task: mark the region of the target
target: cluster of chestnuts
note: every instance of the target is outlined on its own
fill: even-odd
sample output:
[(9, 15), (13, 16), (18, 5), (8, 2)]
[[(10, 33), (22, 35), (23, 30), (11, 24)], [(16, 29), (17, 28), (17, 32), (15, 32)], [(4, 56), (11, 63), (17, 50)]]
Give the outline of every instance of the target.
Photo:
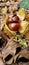
[(8, 17), (8, 21), (7, 24), (10, 30), (11, 29), (13, 31), (17, 31), (20, 27), (20, 22), (18, 21), (20, 21), (18, 16), (15, 14), (16, 15), (11, 15)]

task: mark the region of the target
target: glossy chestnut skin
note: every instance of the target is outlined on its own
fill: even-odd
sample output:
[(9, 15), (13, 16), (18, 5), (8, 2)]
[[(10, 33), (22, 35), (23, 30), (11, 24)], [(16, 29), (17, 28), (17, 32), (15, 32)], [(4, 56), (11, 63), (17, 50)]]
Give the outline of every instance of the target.
[(8, 23), (18, 23), (19, 19), (20, 18), (16, 15), (8, 18)]
[(12, 23), (8, 24), (9, 29), (13, 31), (17, 31), (20, 27), (20, 24), (18, 23)]
[(14, 16), (13, 19), (13, 21), (17, 23), (19, 21), (19, 17), (18, 16)]
[(8, 19), (8, 23), (13, 23), (13, 19), (9, 17)]
[(19, 28), (20, 30), (20, 25), (19, 21), (20, 21), (18, 16), (16, 15), (10, 15), (8, 18), (8, 28), (13, 31), (18, 31)]

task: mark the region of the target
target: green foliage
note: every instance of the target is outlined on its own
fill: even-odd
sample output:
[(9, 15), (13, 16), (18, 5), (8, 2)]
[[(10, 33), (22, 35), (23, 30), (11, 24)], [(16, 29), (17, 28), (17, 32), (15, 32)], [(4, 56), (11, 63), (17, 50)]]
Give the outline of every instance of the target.
[(22, 2), (20, 4), (20, 8), (22, 8), (29, 9), (29, 0), (22, 0)]
[(27, 43), (25, 39), (20, 39), (19, 37), (18, 41), (15, 37), (14, 41), (22, 45), (23, 46), (27, 47)]

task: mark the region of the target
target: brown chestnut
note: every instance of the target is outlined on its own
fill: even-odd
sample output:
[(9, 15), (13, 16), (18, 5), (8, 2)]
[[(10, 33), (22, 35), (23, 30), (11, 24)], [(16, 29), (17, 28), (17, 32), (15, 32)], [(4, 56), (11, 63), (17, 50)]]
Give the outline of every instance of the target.
[(18, 23), (11, 23), (9, 24), (8, 25), (9, 29), (14, 30), (12, 31), (16, 31), (20, 28), (20, 24)]

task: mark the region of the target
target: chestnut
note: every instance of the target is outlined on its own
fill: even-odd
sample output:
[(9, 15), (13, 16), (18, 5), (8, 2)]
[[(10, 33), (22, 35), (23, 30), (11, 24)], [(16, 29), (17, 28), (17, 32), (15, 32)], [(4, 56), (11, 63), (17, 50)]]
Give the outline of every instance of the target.
[(8, 25), (9, 29), (13, 30), (11, 31), (16, 31), (20, 28), (20, 24), (18, 23), (11, 23), (9, 24)]

